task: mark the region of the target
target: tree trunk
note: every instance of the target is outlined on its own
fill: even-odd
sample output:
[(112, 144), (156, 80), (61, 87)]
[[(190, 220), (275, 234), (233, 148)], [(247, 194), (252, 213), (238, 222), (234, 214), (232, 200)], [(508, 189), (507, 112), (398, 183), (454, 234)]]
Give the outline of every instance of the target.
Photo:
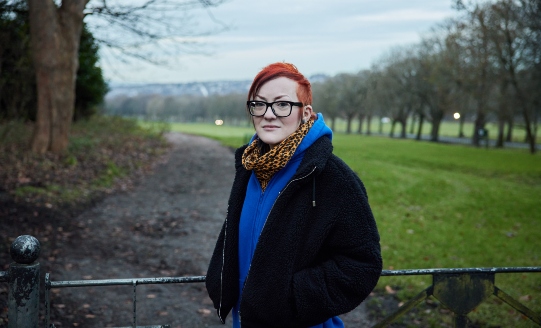
[(358, 129), (357, 133), (360, 134), (362, 134), (362, 127), (364, 116), (360, 115), (359, 118), (359, 122)]
[(437, 142), (438, 142), (439, 138), (439, 130), (441, 123), (441, 119), (437, 120), (433, 120), (432, 123), (431, 131), (430, 136), (430, 141)]
[(514, 120), (511, 114), (511, 118), (507, 121), (507, 130), (506, 134), (505, 141), (510, 142), (512, 141), (512, 132), (514, 124)]
[(418, 130), (416, 138), (416, 140), (421, 140), (422, 132), (423, 125), (425, 116), (424, 114), (420, 114), (419, 117), (419, 121)]
[(410, 133), (410, 134), (414, 134), (414, 130), (416, 122), (416, 115), (412, 114), (411, 116)]
[(31, 144), (31, 150), (36, 153), (43, 153), (50, 151), (57, 153), (62, 153), (67, 149), (69, 133), (74, 110), (76, 73), (78, 66), (78, 54), (80, 37), (83, 23), (83, 11), (88, 0), (81, 0), (63, 1), (61, 7), (57, 8), (53, 0), (28, 0), (29, 10), (30, 32), (34, 66), (36, 71), (37, 93), (37, 111), (35, 128)]
[(406, 137), (407, 129), (407, 121), (405, 120), (400, 120), (399, 122), (401, 125), (401, 132), (400, 137), (403, 139), (407, 138)]
[(437, 142), (439, 141), (439, 129), (441, 125), (444, 115), (443, 111), (433, 111), (432, 118), (432, 124), (430, 136), (430, 141)]
[(462, 115), (459, 120), (459, 131), (458, 136), (459, 138), (463, 138), (465, 136), (463, 130), (464, 130), (465, 116), (466, 115)]
[(516, 96), (519, 105), (521, 109), (524, 122), (526, 130), (526, 138), (530, 149), (530, 153), (533, 154), (536, 152), (536, 142), (535, 138), (533, 134), (533, 129), (532, 124), (529, 113), (527, 101), (522, 88), (520, 88), (518, 80), (515, 72), (515, 68), (512, 64), (509, 67), (509, 74), (511, 85), (515, 91)]
[(347, 123), (346, 134), (350, 134), (351, 133), (351, 129), (353, 117), (352, 115), (347, 115), (346, 117)]
[(371, 126), (372, 116), (370, 113), (368, 116), (367, 114), (366, 127), (366, 133), (367, 135), (371, 135)]
[(391, 128), (389, 136), (392, 138), (394, 137), (394, 132), (395, 126), (397, 122), (397, 120), (395, 119), (393, 119), (391, 124)]

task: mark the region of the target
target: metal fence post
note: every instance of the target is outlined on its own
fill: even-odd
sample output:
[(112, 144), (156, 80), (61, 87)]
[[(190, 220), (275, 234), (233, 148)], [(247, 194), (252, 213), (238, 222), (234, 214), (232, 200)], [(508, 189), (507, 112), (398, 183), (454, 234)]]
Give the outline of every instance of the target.
[(39, 256), (40, 250), (40, 244), (38, 240), (32, 236), (28, 235), (23, 235), (16, 238), (12, 244), (10, 250), (10, 254), (13, 261), (10, 265), (8, 273), (9, 278), (8, 315), (8, 328), (26, 327), (31, 328), (38, 327), (39, 315), (39, 304), (40, 264), (35, 262)]

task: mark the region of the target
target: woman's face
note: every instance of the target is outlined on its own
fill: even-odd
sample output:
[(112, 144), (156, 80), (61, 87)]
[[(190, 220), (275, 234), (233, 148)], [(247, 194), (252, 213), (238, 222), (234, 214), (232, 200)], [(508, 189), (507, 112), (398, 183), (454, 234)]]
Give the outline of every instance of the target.
[[(307, 106), (301, 107), (297, 106), (293, 106), (291, 114), (286, 117), (276, 117), (269, 105), (269, 107), (263, 116), (257, 117), (253, 117), (254, 126), (258, 137), (272, 148), (296, 131), (300, 124), (302, 119), (309, 120), (312, 111), (311, 106)], [(280, 77), (269, 81), (262, 85), (258, 92), (253, 100), (259, 100), (270, 103), (281, 100), (295, 102), (299, 102), (297, 95), (297, 82), (285, 77)]]

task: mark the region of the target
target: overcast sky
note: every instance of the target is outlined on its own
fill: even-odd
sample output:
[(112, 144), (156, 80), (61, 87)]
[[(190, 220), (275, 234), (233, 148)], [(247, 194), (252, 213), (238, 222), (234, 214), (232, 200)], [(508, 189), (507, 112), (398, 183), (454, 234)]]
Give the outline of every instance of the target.
[[(331, 75), (343, 72), (355, 72), (368, 67), (394, 46), (418, 43), (422, 34), (454, 14), (451, 0), (382, 0), (378, 1), (358, 0), (231, 0), (211, 10), (213, 17), (231, 27), (228, 30), (196, 40), (205, 44), (203, 49), (209, 55), (185, 55), (173, 60), (164, 68), (138, 62), (127, 65), (104, 53), (101, 63), (106, 78), (109, 82), (124, 83), (177, 83), (197, 81), (236, 80), (251, 80), (262, 67), (275, 61), (286, 61), (295, 64), (303, 74), (309, 76), (320, 73)], [(202, 31), (209, 23), (209, 16), (204, 12), (194, 12), (193, 16), (201, 25)]]

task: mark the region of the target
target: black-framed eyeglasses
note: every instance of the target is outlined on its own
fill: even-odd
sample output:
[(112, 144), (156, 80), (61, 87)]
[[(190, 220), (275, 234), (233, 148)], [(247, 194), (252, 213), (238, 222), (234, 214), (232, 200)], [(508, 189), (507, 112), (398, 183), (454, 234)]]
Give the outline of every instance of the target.
[(296, 102), (286, 101), (277, 101), (269, 103), (262, 101), (247, 101), (247, 107), (251, 115), (257, 117), (264, 116), (269, 106), (276, 117), (286, 117), (290, 115), (292, 111), (292, 106), (297, 106), (301, 107), (304, 105), (300, 102)]

